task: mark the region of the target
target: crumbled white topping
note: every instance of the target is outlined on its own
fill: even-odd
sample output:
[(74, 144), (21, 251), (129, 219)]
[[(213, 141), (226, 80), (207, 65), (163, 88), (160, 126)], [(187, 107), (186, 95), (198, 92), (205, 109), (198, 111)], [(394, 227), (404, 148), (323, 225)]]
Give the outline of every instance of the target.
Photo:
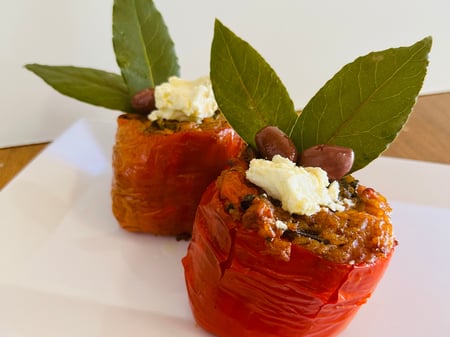
[(205, 76), (192, 81), (184, 80), (174, 76), (169, 78), (169, 81), (160, 85), (155, 87), (155, 100), (156, 110), (151, 113), (148, 118), (153, 121), (160, 119), (183, 121), (191, 121), (199, 123), (205, 118), (213, 116), (218, 107), (213, 94), (212, 87), (209, 77)]
[(287, 224), (284, 222), (280, 220), (276, 220), (275, 224), (276, 228), (283, 232), (287, 230), (288, 228)]
[(282, 208), (291, 213), (302, 215), (311, 215), (317, 213), (322, 207), (326, 207), (334, 211), (340, 211), (345, 210), (344, 201), (339, 200), (339, 184), (336, 180), (330, 184), (326, 172), (320, 168), (316, 167), (300, 167), (286, 158), (276, 155), (272, 160), (258, 159), (253, 159), (250, 163), (249, 169), (246, 172), (247, 179), (264, 190), (270, 196), (281, 201)]

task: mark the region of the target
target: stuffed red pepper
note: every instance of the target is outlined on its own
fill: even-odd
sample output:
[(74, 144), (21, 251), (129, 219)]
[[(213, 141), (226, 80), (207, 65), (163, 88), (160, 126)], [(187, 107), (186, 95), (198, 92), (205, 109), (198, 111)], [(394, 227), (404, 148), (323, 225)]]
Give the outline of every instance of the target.
[(112, 211), (121, 226), (128, 231), (167, 235), (189, 234), (192, 228), (196, 207), (202, 192), (211, 181), (219, 175), (229, 159), (239, 155), (243, 142), (217, 109), (209, 78), (205, 76), (193, 81), (187, 81), (179, 78), (179, 66), (174, 44), (161, 14), (151, 0), (114, 0), (112, 23), (114, 51), (121, 75), (97, 69), (69, 66), (52, 66), (32, 64), (25, 66), (61, 93), (88, 103), (123, 112), (117, 120), (117, 130), (113, 153)]
[(183, 261), (187, 289), (194, 318), (201, 327), (219, 337), (329, 337), (338, 335), (349, 323), (359, 308), (371, 296), (388, 265), (397, 244), (390, 218), (391, 209), (385, 197), (373, 189), (360, 184), (353, 174), (378, 156), (395, 137), (410, 113), (425, 76), (432, 39), (426, 38), (411, 46), (370, 53), (343, 67), (332, 79), (328, 81), (298, 114), (287, 91), (274, 71), (252, 47), (216, 20), (211, 56), (211, 81), (220, 110), (249, 146), (248, 151), (231, 165), (204, 193), (197, 210), (191, 241)]
[(222, 173), (219, 179), (208, 187), (200, 203), (188, 252), (183, 261), (188, 292), (193, 313), (199, 325), (217, 336), (267, 337), (314, 336), (333, 336), (345, 328), (360, 306), (370, 297), (389, 262), (396, 243), (389, 218), (390, 208), (384, 197), (370, 188), (366, 188), (347, 177), (340, 194), (347, 198), (347, 206), (336, 212), (329, 209), (323, 209), (312, 215), (293, 215), (281, 208), (279, 203), (246, 179), (247, 162), (241, 161)]
[(113, 213), (122, 227), (130, 231), (151, 233), (161, 235), (177, 235), (191, 232), (197, 205), (204, 190), (220, 173), (226, 166), (230, 158), (238, 156), (243, 146), (243, 141), (219, 113), (205, 119), (200, 123), (168, 121), (153, 122), (142, 116), (129, 114), (118, 117), (118, 126), (113, 153), (113, 168), (112, 201)]

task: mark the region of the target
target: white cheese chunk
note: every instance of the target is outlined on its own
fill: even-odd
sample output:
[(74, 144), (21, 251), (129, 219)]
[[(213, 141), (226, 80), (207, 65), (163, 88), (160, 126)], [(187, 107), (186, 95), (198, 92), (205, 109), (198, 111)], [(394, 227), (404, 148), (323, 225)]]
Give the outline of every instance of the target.
[(272, 160), (254, 159), (250, 162), (249, 168), (246, 172), (246, 176), (249, 181), (262, 188), (270, 196), (281, 201), (282, 208), (291, 213), (302, 215), (311, 215), (318, 212), (323, 207), (327, 207), (334, 211), (339, 211), (344, 210), (344, 202), (339, 200), (339, 185), (336, 180), (330, 184), (326, 172), (320, 168), (316, 167), (300, 167), (286, 158), (276, 155)]
[(147, 117), (153, 121), (160, 119), (183, 121), (191, 121), (199, 123), (205, 118), (213, 116), (218, 107), (213, 94), (212, 87), (209, 77), (201, 77), (193, 81), (184, 80), (174, 76), (169, 78), (169, 81), (160, 85), (155, 87), (155, 105), (157, 110), (154, 111)]
[(288, 228), (287, 224), (284, 222), (280, 220), (276, 220), (275, 225), (277, 229), (283, 232), (287, 230)]

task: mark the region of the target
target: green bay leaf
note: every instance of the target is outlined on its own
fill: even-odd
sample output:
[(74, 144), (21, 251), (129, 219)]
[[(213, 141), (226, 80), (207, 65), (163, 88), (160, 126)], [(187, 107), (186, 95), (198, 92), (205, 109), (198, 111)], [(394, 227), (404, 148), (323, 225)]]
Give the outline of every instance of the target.
[(156, 8), (152, 0), (115, 0), (113, 10), (113, 44), (117, 62), (121, 70), (122, 75), (129, 89), (131, 96), (143, 89), (155, 86), (159, 84), (167, 81), (170, 76), (179, 75), (179, 67), (174, 45), (162, 16)]
[(243, 139), (250, 145), (255, 147), (254, 135), (262, 128), (268, 125), (277, 126), (288, 135), (297, 117), (293, 103), (286, 89), (275, 72), (259, 53), (247, 43), (233, 33), (218, 20), (215, 20), (214, 35), (211, 50), (210, 75), (215, 97), (220, 109), (230, 124)]
[(428, 56), (432, 43), (430, 36), (408, 47), (393, 48), (368, 54), (343, 67), (332, 79), (328, 81), (308, 103), (303, 110), (294, 127), (291, 136), (299, 151), (318, 144), (331, 144), (344, 146), (352, 148), (356, 154), (352, 172), (362, 168), (380, 155), (395, 138), (407, 120), (422, 86), (428, 65)]
[(121, 76), (113, 73), (95, 69), (70, 66), (52, 66), (36, 64), (29, 64), (24, 67), (33, 72), (60, 93), (90, 104), (104, 107), (110, 109), (126, 112), (132, 112), (128, 90)]

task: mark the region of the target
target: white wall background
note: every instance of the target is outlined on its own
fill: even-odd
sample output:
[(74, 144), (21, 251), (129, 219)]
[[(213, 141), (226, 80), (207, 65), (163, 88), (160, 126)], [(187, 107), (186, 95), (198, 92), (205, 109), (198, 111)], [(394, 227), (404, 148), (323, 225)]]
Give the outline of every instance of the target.
[[(371, 51), (411, 44), (431, 34), (434, 40), (429, 71), (422, 93), (431, 93), (450, 90), (450, 3), (446, 0), (383, 0), (362, 2), (357, 0), (318, 0), (314, 1), (274, 0), (154, 0), (169, 27), (180, 61), (182, 76), (191, 79), (207, 74), (209, 70), (209, 53), (214, 21), (216, 17), (257, 49), (275, 69), (287, 87), (297, 107), (303, 107), (310, 97), (336, 72), (345, 64)], [(77, 119), (85, 117), (114, 121), (117, 112), (91, 106), (60, 95), (34, 75), (23, 68), (26, 63), (85, 66), (118, 72), (112, 48), (111, 29), (112, 0), (21, 0), (9, 1), (1, 0), (0, 23), (0, 147), (40, 142), (52, 140)]]

